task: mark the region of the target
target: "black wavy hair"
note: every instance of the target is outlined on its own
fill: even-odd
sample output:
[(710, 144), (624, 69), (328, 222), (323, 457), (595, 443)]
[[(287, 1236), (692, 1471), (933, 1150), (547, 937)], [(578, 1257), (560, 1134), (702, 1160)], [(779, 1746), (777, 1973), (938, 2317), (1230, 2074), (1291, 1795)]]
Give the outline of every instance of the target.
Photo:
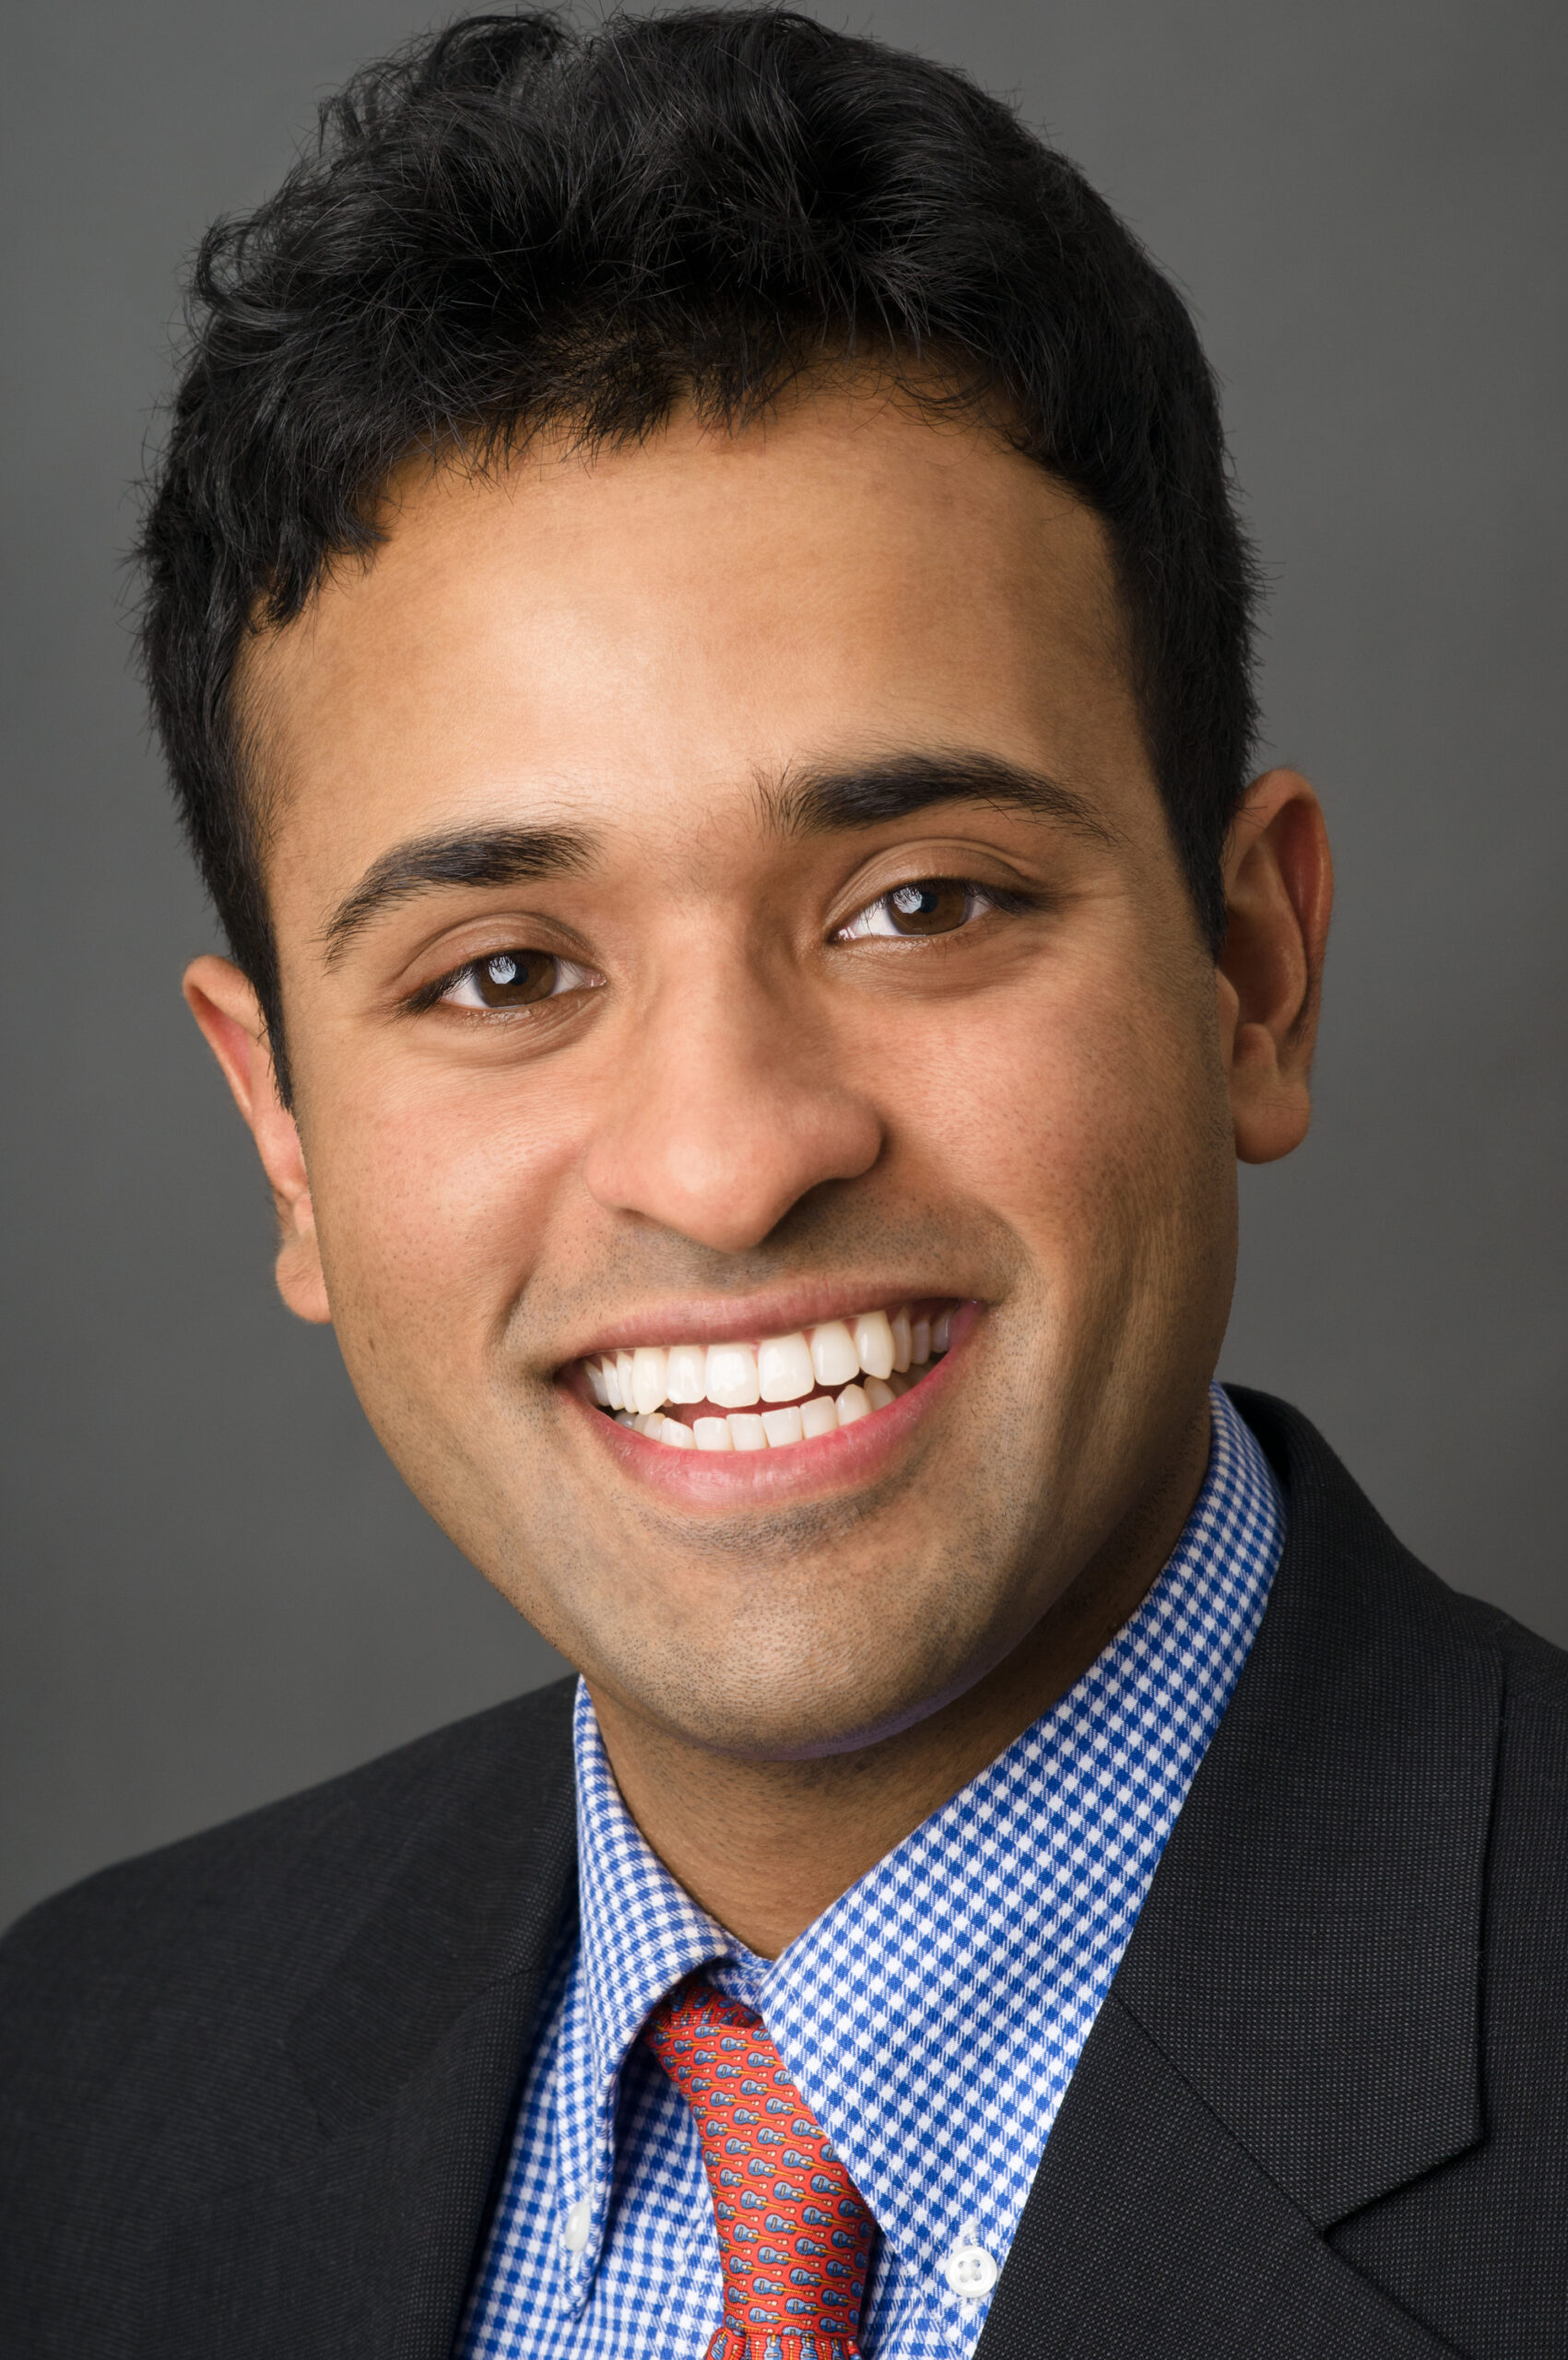
[(246, 632), (296, 617), (335, 556), (374, 549), (376, 495), (394, 469), (418, 452), (492, 461), (541, 428), (568, 425), (591, 446), (647, 434), (683, 399), (730, 428), (755, 418), (804, 370), (871, 356), (917, 399), (973, 402), (1098, 513), (1110, 531), (1149, 753), (1202, 928), (1216, 951), (1222, 938), (1221, 844), (1244, 785), (1255, 721), (1250, 664), (1255, 572), (1232, 501), (1215, 385), (1182, 299), (1077, 170), (960, 74), (780, 9), (686, 9), (651, 18), (617, 17), (588, 36), (540, 12), (471, 17), (362, 72), (323, 108), (316, 144), (259, 210), (210, 230), (193, 271), (188, 352), (139, 544), (146, 587), (141, 648), (183, 824), (235, 957), (257, 989), (287, 1088), (277, 957), (263, 873), (265, 836), (232, 685)]

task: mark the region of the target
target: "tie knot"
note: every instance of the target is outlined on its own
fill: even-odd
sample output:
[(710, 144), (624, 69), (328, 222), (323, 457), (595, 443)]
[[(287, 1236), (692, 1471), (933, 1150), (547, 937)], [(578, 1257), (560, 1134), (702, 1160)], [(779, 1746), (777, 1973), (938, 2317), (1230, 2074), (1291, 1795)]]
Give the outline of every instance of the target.
[(724, 2272), (725, 2321), (709, 2346), (708, 2360), (858, 2360), (857, 2332), (875, 2227), (870, 2213), (792, 2081), (758, 2012), (722, 1996), (701, 1978), (690, 1978), (666, 1999), (649, 2020), (643, 2037), (690, 2106), (697, 2125), (713, 2201)]

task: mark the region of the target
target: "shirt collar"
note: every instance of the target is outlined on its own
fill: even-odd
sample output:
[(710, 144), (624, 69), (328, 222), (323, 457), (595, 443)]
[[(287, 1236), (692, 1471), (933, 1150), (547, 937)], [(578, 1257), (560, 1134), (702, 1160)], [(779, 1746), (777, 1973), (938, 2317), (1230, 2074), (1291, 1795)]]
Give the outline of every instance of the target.
[[(556, 2077), (557, 2205), (571, 2297), (585, 2301), (607, 2225), (620, 2071), (651, 2010), (676, 1982), (730, 1948), (731, 1938), (672, 1878), (635, 1826), (616, 1786), (585, 1685), (579, 1682), (573, 1722), (579, 1871), (578, 1952), (563, 1992)], [(585, 2206), (586, 2224), (571, 2222)]]
[[(900, 2258), (935, 2272), (961, 2228), (1005, 2254), (1055, 2110), (1126, 1941), (1185, 1791), (1222, 1713), (1259, 1623), (1283, 1539), (1283, 1511), (1272, 1475), (1251, 1433), (1216, 1386), (1207, 1479), (1174, 1552), (1138, 1611), (1063, 1698), (770, 1963), (754, 1957), (677, 1884), (636, 1828), (616, 1788), (586, 1689), (580, 1686), (574, 1724), (582, 1938), (562, 2017), (562, 2055), (579, 2061), (558, 2083), (557, 2125), (562, 2191), (592, 2188), (593, 2231), (575, 2271), (584, 2292), (597, 2258), (612, 2178), (618, 2075), (652, 2007), (681, 1977), (708, 1963), (725, 1990), (759, 2008), (789, 2069)], [(1023, 2049), (1035, 2100), (1030, 2123), (998, 2121), (991, 2064)]]

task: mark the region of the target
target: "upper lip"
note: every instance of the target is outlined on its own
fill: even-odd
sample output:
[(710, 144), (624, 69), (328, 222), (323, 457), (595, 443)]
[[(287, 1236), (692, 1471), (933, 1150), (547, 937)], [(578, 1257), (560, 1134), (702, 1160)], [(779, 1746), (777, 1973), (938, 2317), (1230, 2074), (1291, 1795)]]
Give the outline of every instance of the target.
[(744, 1297), (707, 1297), (668, 1301), (632, 1309), (599, 1328), (563, 1357), (560, 1367), (609, 1351), (680, 1343), (707, 1344), (747, 1341), (787, 1335), (837, 1319), (848, 1321), (878, 1306), (890, 1312), (903, 1304), (936, 1301), (953, 1304), (963, 1298), (953, 1289), (869, 1278), (863, 1280), (807, 1282)]

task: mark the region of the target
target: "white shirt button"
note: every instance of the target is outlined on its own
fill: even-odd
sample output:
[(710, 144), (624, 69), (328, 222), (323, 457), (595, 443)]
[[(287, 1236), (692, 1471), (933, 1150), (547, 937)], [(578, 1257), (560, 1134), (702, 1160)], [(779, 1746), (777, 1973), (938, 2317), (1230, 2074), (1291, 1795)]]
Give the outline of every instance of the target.
[(962, 2298), (974, 2299), (987, 2295), (996, 2285), (999, 2274), (997, 2263), (987, 2251), (973, 2243), (960, 2243), (950, 2251), (943, 2265), (945, 2280), (953, 2294)]
[(562, 2241), (568, 2251), (574, 2254), (581, 2253), (586, 2247), (589, 2239), (592, 2219), (592, 2204), (587, 2197), (575, 2201), (567, 2212), (562, 2233)]

